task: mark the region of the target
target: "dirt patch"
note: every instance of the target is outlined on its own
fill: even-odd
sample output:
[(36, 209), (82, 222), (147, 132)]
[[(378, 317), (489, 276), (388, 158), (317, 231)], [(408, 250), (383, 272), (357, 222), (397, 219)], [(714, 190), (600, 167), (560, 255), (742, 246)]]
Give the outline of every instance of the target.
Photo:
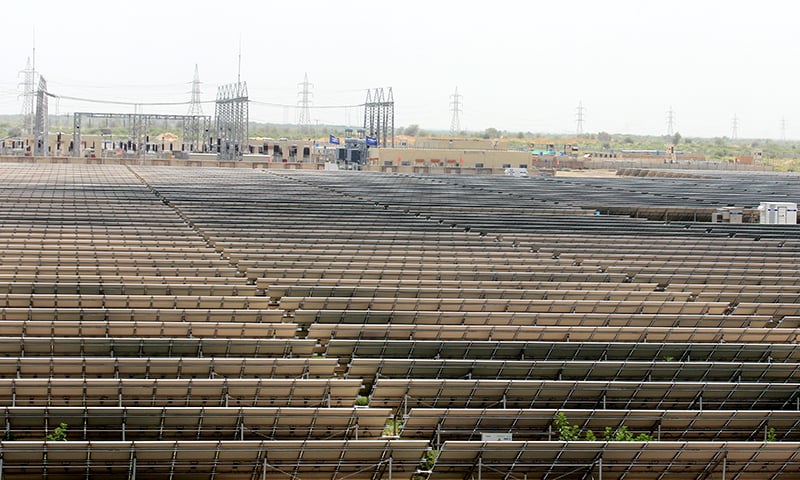
[(616, 177), (618, 172), (614, 169), (594, 169), (578, 170), (560, 169), (556, 171), (556, 176), (561, 177), (570, 177), (593, 178), (603, 178)]

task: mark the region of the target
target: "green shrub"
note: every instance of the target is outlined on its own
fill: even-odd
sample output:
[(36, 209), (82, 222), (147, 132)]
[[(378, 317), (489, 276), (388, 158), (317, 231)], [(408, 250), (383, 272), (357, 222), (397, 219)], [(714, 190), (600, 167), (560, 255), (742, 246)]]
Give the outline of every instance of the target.
[(67, 441), (67, 434), (68, 424), (61, 422), (54, 430), (53, 434), (47, 435), (46, 440), (49, 441)]
[(383, 432), (383, 436), (398, 436), (401, 430), (404, 423), (402, 419), (391, 419), (388, 420)]
[(559, 441), (574, 441), (579, 440), (580, 428), (578, 425), (571, 425), (563, 412), (558, 412), (555, 418), (554, 423), (559, 433)]
[(635, 436), (628, 429), (626, 425), (622, 425), (615, 430), (611, 427), (606, 427), (604, 431), (604, 439), (607, 441), (637, 441), (644, 442), (653, 441), (654, 439), (651, 434), (642, 433)]
[(768, 442), (773, 442), (777, 441), (777, 437), (775, 429), (773, 427), (769, 427), (766, 434), (766, 439), (764, 439)]
[(419, 466), (420, 470), (428, 471), (432, 470), (436, 462), (439, 452), (439, 450), (432, 450), (425, 451), (424, 457)]

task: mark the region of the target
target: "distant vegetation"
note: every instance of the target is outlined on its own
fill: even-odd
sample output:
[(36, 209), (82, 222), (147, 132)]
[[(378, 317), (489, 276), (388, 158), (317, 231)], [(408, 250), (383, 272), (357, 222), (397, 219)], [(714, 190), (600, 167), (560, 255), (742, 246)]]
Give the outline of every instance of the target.
[[(671, 136), (654, 136), (601, 132), (578, 135), (539, 133), (528, 131), (510, 132), (491, 127), (481, 131), (460, 131), (456, 136), (460, 138), (505, 139), (511, 149), (542, 149), (549, 144), (554, 144), (559, 151), (566, 144), (578, 146), (580, 151), (665, 150), (670, 143), (675, 145), (677, 151), (705, 155), (708, 160), (726, 161), (742, 155), (752, 155), (757, 151), (762, 151), (764, 162), (773, 165), (778, 171), (800, 171), (800, 141), (765, 139), (732, 139), (724, 136), (711, 138), (688, 137), (677, 132)], [(324, 138), (331, 134), (342, 137), (347, 127), (340, 125), (316, 125), (311, 132), (302, 132), (297, 125), (250, 122), (250, 136), (266, 138)], [(130, 129), (117, 120), (85, 119), (83, 127), (83, 134), (100, 134), (102, 130), (110, 131), (113, 136), (126, 136)], [(415, 124), (395, 128), (395, 135), (418, 138), (427, 137), (449, 137), (449, 131), (437, 130), (426, 130)], [(0, 139), (20, 135), (23, 118), (19, 115), (0, 115)], [(50, 119), (50, 130), (72, 134), (72, 118), (62, 115)], [(155, 136), (167, 132), (181, 134), (180, 124), (165, 123), (151, 126), (151, 135)]]

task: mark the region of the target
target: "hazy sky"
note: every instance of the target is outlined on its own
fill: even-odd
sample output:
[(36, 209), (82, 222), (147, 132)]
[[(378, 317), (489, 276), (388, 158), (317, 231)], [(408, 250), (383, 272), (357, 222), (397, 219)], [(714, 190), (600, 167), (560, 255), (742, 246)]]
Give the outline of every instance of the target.
[[(682, 0), (665, 1), (621, 0), (589, 1), (389, 1), (151, 1), (92, 0), (54, 1), (29, 0), (4, 3), (0, 33), (4, 58), (0, 75), (0, 113), (20, 113), (20, 72), (31, 53), (35, 29), (37, 70), (46, 77), (51, 93), (75, 97), (141, 102), (189, 101), (194, 66), (198, 63), (204, 100), (214, 100), (217, 85), (236, 82), (239, 42), (242, 50), (241, 77), (247, 81), (251, 100), (296, 106), (299, 84), (307, 72), (316, 106), (362, 104), (367, 88), (394, 87), (396, 127), (417, 123), (423, 128), (450, 129), (451, 97), (457, 87), (462, 97), (461, 128), (563, 133), (576, 132), (576, 106), (584, 103), (584, 132), (666, 134), (669, 107), (674, 111), (675, 129), (685, 136), (731, 136), (734, 116), (738, 118), (738, 137), (781, 139), (784, 120), (786, 138), (800, 139), (799, 67), (800, 37), (797, 28), (799, 6), (787, 0), (738, 1)], [(322, 123), (357, 125), (364, 120), (358, 108), (311, 108), (311, 118)], [(252, 105), (250, 118), (255, 121), (296, 122), (297, 108)], [(51, 100), (50, 113), (79, 111), (128, 112), (132, 107)], [(185, 113), (187, 107), (143, 107), (150, 113)], [(213, 103), (206, 103), (204, 111), (213, 115)]]

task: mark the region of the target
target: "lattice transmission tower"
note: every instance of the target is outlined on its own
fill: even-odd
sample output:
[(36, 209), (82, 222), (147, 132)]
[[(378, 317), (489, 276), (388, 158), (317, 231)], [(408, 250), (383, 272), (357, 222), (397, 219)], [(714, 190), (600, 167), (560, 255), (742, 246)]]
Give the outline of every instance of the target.
[(674, 134), (674, 127), (675, 123), (674, 112), (671, 106), (670, 107), (666, 115), (667, 127), (667, 135), (669, 136), (673, 136)]
[(307, 72), (304, 76), (304, 81), (298, 84), (298, 124), (302, 133), (311, 133), (311, 121), (310, 108), (312, 101), (312, 92), (313, 84), (309, 83)]
[(200, 96), (202, 92), (200, 88), (201, 82), (200, 82), (198, 66), (196, 63), (195, 67), (193, 81), (192, 80), (191, 98), (189, 107), (187, 115), (203, 115), (202, 105)]
[(21, 85), (23, 90), (22, 97), (23, 100), (21, 113), (23, 118), (23, 132), (27, 134), (32, 134), (34, 130), (34, 108), (36, 93), (34, 84), (35, 74), (35, 55), (33, 65), (30, 57), (26, 58), (26, 68), (19, 73), (24, 77)]
[(738, 139), (738, 133), (739, 125), (738, 116), (735, 114), (733, 118), (732, 125), (732, 137), (730, 137), (734, 140)]
[(579, 105), (576, 108), (576, 135), (580, 135), (584, 133), (584, 120), (585, 122), (584, 116), (585, 108), (582, 103), (582, 101), (579, 101)]
[(781, 137), (782, 141), (786, 141), (786, 121), (785, 117), (782, 117), (781, 122)]
[(190, 104), (187, 115), (192, 116), (185, 121), (184, 130), (185, 131), (183, 142), (189, 145), (189, 151), (202, 150), (204, 141), (210, 132), (203, 132), (207, 127), (202, 119), (203, 115), (202, 103), (200, 98), (201, 92), (200, 85), (199, 70), (196, 63), (192, 84)]
[(460, 120), (460, 115), (463, 111), (462, 108), (462, 104), (461, 100), (463, 96), (458, 93), (458, 89), (456, 86), (454, 94), (450, 95), (451, 100), (450, 103), (452, 117), (451, 118), (450, 135), (454, 136), (461, 131)]

